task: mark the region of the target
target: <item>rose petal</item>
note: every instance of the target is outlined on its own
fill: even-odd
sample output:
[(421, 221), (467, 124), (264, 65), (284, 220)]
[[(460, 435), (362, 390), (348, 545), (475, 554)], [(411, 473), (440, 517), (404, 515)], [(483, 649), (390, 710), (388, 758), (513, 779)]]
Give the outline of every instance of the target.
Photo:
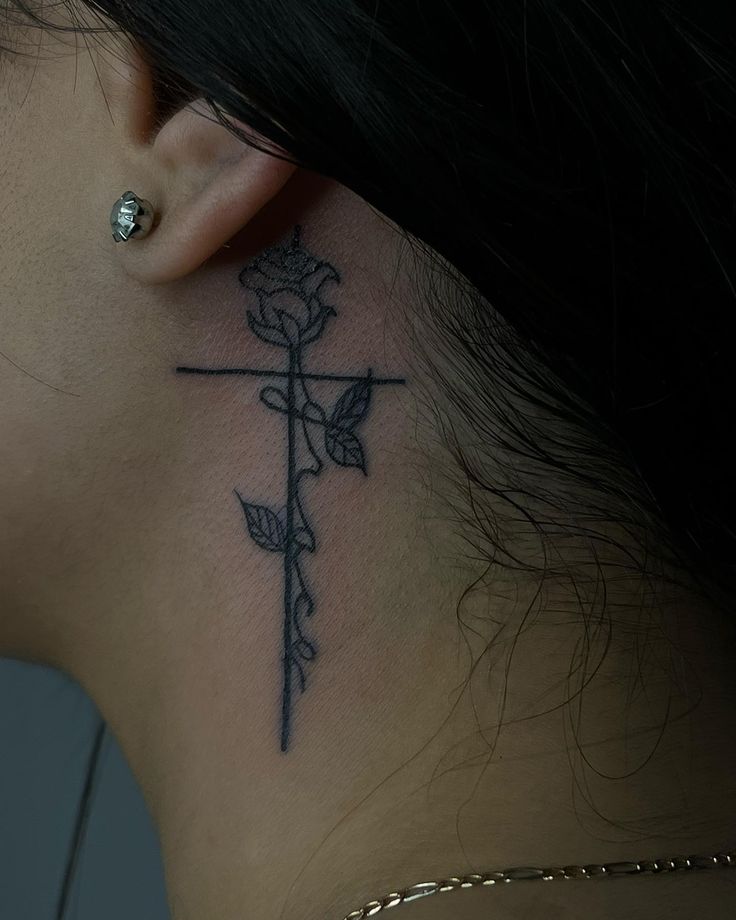
[(292, 315), (286, 312), (278, 311), (281, 327), (287, 339), (291, 345), (296, 346), (300, 344), (301, 333), (299, 325)]
[(269, 326), (259, 322), (249, 310), (247, 313), (247, 321), (250, 328), (258, 337), (267, 342), (284, 347), (290, 344), (283, 333), (282, 329)]
[(330, 280), (340, 282), (340, 276), (333, 267), (325, 263), (317, 263), (317, 266), (312, 266), (309, 271), (302, 276), (301, 281), (301, 287), (304, 292), (309, 295), (314, 295), (323, 284)]
[(321, 334), (328, 318), (332, 315), (336, 315), (336, 311), (331, 308), (324, 308), (314, 319), (307, 328), (303, 330), (301, 338), (301, 344), (306, 344), (318, 338)]

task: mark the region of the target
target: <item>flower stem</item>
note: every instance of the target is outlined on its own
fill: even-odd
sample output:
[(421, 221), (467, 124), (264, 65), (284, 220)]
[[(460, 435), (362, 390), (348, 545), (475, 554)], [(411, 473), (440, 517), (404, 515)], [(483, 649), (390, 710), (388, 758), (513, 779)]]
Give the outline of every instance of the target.
[(292, 583), (295, 559), (294, 516), (296, 492), (295, 446), (295, 423), (296, 419), (295, 400), (295, 376), (298, 359), (297, 347), (291, 346), (289, 350), (289, 367), (287, 379), (287, 490), (286, 513), (286, 534), (284, 560), (284, 614), (283, 637), (283, 677), (281, 739), (281, 750), (285, 752), (288, 748), (290, 729), (292, 676), (292, 598), (293, 594)]

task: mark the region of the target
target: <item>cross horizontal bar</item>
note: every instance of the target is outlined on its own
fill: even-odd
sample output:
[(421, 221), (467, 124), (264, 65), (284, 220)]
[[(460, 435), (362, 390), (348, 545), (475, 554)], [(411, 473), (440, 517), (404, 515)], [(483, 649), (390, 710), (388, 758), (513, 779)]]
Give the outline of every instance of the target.
[[(232, 375), (242, 375), (258, 377), (285, 378), (289, 376), (288, 372), (263, 369), (237, 368), (204, 368), (181, 366), (176, 368), (176, 373), (211, 376)], [(371, 385), (403, 385), (407, 381), (402, 378), (376, 378), (369, 374), (360, 376), (303, 373), (293, 375), (297, 379), (303, 379), (325, 381), (333, 381), (352, 382), (369, 381)]]

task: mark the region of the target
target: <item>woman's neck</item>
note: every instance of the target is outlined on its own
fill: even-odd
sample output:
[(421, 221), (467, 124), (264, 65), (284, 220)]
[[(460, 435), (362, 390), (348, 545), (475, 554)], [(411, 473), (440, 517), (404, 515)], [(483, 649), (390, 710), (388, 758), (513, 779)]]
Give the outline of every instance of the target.
[[(213, 280), (209, 301), (222, 316), (223, 334), (203, 336), (198, 309), (161, 348), (171, 370), (164, 388), (153, 373), (148, 397), (166, 444), (166, 457), (152, 456), (116, 537), (114, 596), (109, 590), (110, 546), (90, 547), (88, 568), (97, 587), (71, 586), (79, 613), (64, 634), (56, 660), (90, 692), (122, 745), (159, 830), (174, 920), (337, 919), (364, 900), (429, 877), (507, 865), (603, 861), (724, 847), (735, 817), (732, 759), (733, 694), (721, 656), (727, 644), (714, 616), (682, 601), (645, 613), (640, 581), (613, 572), (608, 610), (590, 617), (586, 599), (561, 580), (543, 590), (533, 577), (496, 570), (474, 552), (451, 503), (440, 503), (418, 442), (417, 390), (392, 325), (397, 280), (383, 255), (394, 243), (387, 225), (350, 197), (341, 218), (308, 211), (287, 236), (296, 254), (280, 261), (311, 284), (317, 271), (331, 280), (324, 338), (312, 335), (313, 309), (287, 323), (263, 300), (250, 329), (241, 316), (244, 282), (236, 246), (204, 271)], [(459, 904), (412, 906), (413, 911), (488, 910), (470, 898)], [(173, 373), (176, 368), (248, 370), (240, 374)], [(276, 335), (297, 336), (297, 346), (271, 341)], [(297, 254), (300, 247), (321, 261), (314, 267)]]
[[(728, 845), (734, 817), (732, 697), (716, 672), (683, 675), (687, 686), (676, 689), (664, 672), (632, 656), (633, 646), (614, 643), (585, 693), (565, 706), (573, 649), (580, 637), (580, 625), (535, 626), (517, 644), (509, 671), (509, 647), (492, 651), (493, 668), (480, 659), (467, 686), (471, 666), (460, 648), (453, 605), (463, 579), (438, 565), (419, 533), (407, 549), (405, 513), (383, 508), (391, 524), (382, 547), (362, 550), (357, 537), (331, 556), (351, 575), (348, 584), (322, 589), (319, 669), (295, 704), (292, 743), (286, 754), (279, 749), (279, 678), (277, 606), (268, 601), (271, 579), (249, 579), (224, 603), (220, 592), (211, 593), (211, 571), (218, 549), (185, 560), (188, 577), (150, 608), (170, 611), (167, 616), (105, 641), (96, 636), (75, 671), (107, 717), (142, 788), (159, 831), (175, 920), (302, 917), (338, 919), (365, 900), (427, 878), (513, 865), (582, 863), (715, 850)], [(703, 640), (694, 664), (716, 659)], [(443, 916), (460, 917), (460, 902), (446, 903)], [(466, 899), (461, 909), (476, 910), (477, 899)], [(666, 652), (653, 640), (652, 657)], [(511, 613), (498, 605), (494, 620)]]

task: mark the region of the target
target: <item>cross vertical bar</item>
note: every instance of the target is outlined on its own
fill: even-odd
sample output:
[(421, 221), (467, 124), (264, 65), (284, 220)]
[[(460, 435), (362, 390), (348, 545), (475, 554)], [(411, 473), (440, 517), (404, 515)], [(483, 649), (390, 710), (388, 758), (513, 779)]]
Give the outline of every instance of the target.
[(295, 476), (295, 426), (296, 418), (295, 395), (295, 377), (297, 366), (297, 349), (293, 345), (289, 349), (289, 367), (287, 381), (287, 477), (286, 534), (284, 561), (283, 681), (281, 732), (281, 750), (286, 751), (288, 747), (290, 728), (292, 668), (292, 607), (293, 591), (292, 586), (295, 543), (294, 532)]

